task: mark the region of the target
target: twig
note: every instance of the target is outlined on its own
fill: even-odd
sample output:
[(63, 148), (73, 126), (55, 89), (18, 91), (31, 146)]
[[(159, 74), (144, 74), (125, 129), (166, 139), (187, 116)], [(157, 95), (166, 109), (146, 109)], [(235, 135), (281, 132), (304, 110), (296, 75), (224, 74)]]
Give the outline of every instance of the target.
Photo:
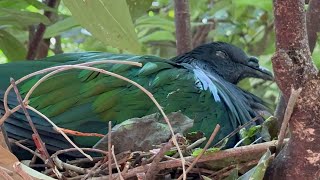
[(59, 156), (52, 156), (53, 160), (59, 169), (63, 170), (63, 169), (67, 170), (71, 170), (78, 173), (83, 174), (89, 173), (88, 172), (88, 170), (84, 168), (79, 167), (74, 165), (69, 164), (62, 161), (57, 157)]
[(88, 172), (81, 180), (86, 180), (86, 179), (91, 177), (91, 175), (93, 175), (95, 170), (100, 166), (102, 162), (100, 161), (96, 163), (95, 163), (94, 167), (91, 168)]
[(256, 143), (262, 139), (262, 137), (260, 137), (258, 138), (251, 143), (250, 145), (252, 145)]
[[(202, 156), (208, 148), (214, 139), (220, 129), (220, 125), (218, 123), (215, 128), (210, 137), (205, 146), (200, 153), (193, 161), (191, 165), (186, 169), (186, 174), (190, 171)], [(180, 180), (181, 180), (183, 176), (182, 175), (177, 179)]]
[(232, 165), (225, 167), (221, 169), (220, 170), (213, 173), (208, 176), (211, 178), (212, 178), (216, 176), (221, 176), (218, 174), (222, 174), (230, 170), (231, 169), (235, 168), (237, 166), (233, 164)]
[(206, 140), (206, 137), (202, 137), (204, 138), (201, 138), (196, 141), (190, 145), (186, 148), (187, 151), (193, 149), (197, 147), (201, 144)]
[(86, 163), (90, 162), (95, 163), (99, 161), (104, 159), (104, 157), (93, 157), (93, 161), (90, 160), (86, 158), (83, 158), (74, 160), (68, 161), (68, 163), (73, 164), (77, 164)]
[(273, 127), (271, 128), (276, 128), (276, 131), (279, 132), (281, 127), (281, 125), (283, 121), (285, 112), (287, 106), (287, 102), (286, 104), (285, 99), (282, 93), (280, 92), (279, 94), (278, 101), (274, 114), (274, 115), (277, 119), (277, 127)]
[(11, 85), (12, 85), (17, 97), (17, 99), (27, 119), (32, 130), (34, 134), (32, 136), (34, 140), (36, 139), (35, 143), (41, 155), (43, 155), (48, 161), (48, 165), (52, 167), (54, 167), (54, 164), (45, 146), (45, 145), (42, 140), (32, 121), (28, 111), (27, 110), (22, 100), (21, 96), (13, 78), (10, 78)]
[(234, 130), (229, 134), (214, 145), (214, 147), (216, 147), (220, 145), (227, 139), (235, 135), (236, 134), (242, 129), (248, 126), (260, 118), (260, 116), (258, 116), (256, 117), (251, 119), (251, 120), (240, 126)]
[(112, 141), (111, 136), (111, 129), (112, 131), (111, 126), (111, 121), (109, 121), (108, 128), (108, 167), (109, 175), (109, 179), (112, 179), (112, 170), (111, 163), (112, 165), (112, 160), (111, 147), (112, 149), (111, 144), (111, 139)]
[(249, 137), (245, 137), (243, 138), (235, 144), (233, 148), (237, 147), (244, 141)]
[(146, 173), (145, 177), (147, 177), (144, 179), (154, 179), (156, 174), (159, 172), (159, 168), (158, 170), (157, 166), (161, 160), (164, 156), (166, 152), (170, 150), (173, 146), (173, 143), (171, 138), (159, 151), (155, 156), (149, 168)]
[(46, 161), (46, 159), (45, 159), (38, 153), (23, 145), (17, 141), (13, 143), (16, 143), (14, 144), (25, 150), (29, 152), (35, 156), (39, 158), (45, 163)]
[(120, 169), (118, 164), (117, 161), (114, 151), (114, 145), (113, 144), (111, 150), (112, 148), (112, 153), (113, 159), (115, 163), (118, 173), (120, 180), (124, 180), (124, 178), (122, 177)]
[[(68, 149), (59, 150), (52, 155), (52, 157), (54, 156), (58, 156), (58, 155), (70, 152), (77, 151), (79, 150), (75, 148), (70, 148)], [(92, 152), (99, 153), (106, 155), (107, 155), (107, 152), (99, 149), (89, 148), (81, 148), (81, 150), (86, 151)]]
[[(196, 141), (190, 145), (186, 147), (185, 151), (183, 152), (186, 152), (197, 147), (201, 144), (206, 140), (206, 137), (202, 137), (204, 138), (201, 138)], [(172, 157), (168, 157), (171, 158), (175, 158), (179, 157), (179, 153), (174, 154)]]
[(73, 142), (72, 141), (60, 128), (56, 125), (47, 117), (39, 111), (32, 107), (28, 105), (27, 108), (33, 111), (39, 115), (52, 125), (54, 130), (55, 130), (61, 134), (70, 144), (82, 154), (86, 157), (91, 160), (93, 160), (91, 156), (87, 154)]
[(289, 121), (293, 112), (293, 111), (296, 101), (298, 98), (302, 90), (302, 88), (300, 88), (296, 90), (295, 89), (291, 89), (291, 94), (288, 101), (287, 106), (284, 117), (284, 119), (281, 126), (278, 138), (278, 144), (276, 149), (276, 153), (277, 155), (280, 151), (283, 145), (283, 143), (287, 128)]

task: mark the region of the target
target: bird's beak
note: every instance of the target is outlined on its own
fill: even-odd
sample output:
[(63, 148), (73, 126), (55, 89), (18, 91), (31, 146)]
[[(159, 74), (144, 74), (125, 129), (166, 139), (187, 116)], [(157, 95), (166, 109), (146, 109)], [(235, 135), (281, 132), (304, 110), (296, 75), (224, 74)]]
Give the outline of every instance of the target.
[(246, 73), (248, 77), (258, 78), (260, 79), (273, 81), (274, 79), (273, 75), (270, 71), (263, 67), (258, 65), (258, 59), (254, 57), (250, 57), (250, 60), (248, 64), (247, 63)]
[(268, 80), (273, 81), (274, 79), (273, 75), (270, 71), (263, 67), (259, 66), (256, 70), (255, 68), (255, 74), (256, 76), (254, 77), (259, 78), (264, 80)]

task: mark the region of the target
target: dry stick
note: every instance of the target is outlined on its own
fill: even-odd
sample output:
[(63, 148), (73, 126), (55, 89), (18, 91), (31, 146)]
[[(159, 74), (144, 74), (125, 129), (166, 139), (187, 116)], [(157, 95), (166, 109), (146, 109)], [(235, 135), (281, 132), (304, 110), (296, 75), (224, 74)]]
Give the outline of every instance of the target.
[(287, 128), (289, 121), (293, 112), (293, 111), (296, 101), (298, 98), (302, 90), (302, 88), (300, 88), (296, 90), (295, 89), (291, 89), (291, 94), (288, 101), (287, 106), (284, 117), (284, 119), (281, 126), (278, 138), (278, 144), (276, 149), (276, 153), (277, 155), (280, 151), (282, 147), (283, 143)]
[[(195, 141), (195, 142), (188, 146), (187, 145), (186, 149), (183, 151), (186, 152), (197, 147), (201, 144), (206, 140), (206, 137), (202, 137), (204, 138), (201, 138)], [(179, 157), (179, 153), (174, 154), (172, 157), (168, 157), (171, 158), (175, 158)]]
[[(77, 166), (66, 163), (61, 161), (58, 157), (58, 155), (69, 152), (76, 151), (80, 151), (76, 148), (70, 148), (68, 149), (60, 150), (53, 154), (51, 157), (56, 163), (57, 166), (62, 169), (67, 169), (72, 170), (76, 172), (84, 174), (88, 172), (86, 169), (77, 167)], [(108, 153), (104, 151), (99, 149), (87, 148), (81, 148), (82, 151), (89, 151), (99, 153), (106, 155)]]
[(17, 141), (18, 142), (14, 142), (15, 144), (16, 145), (25, 150), (29, 152), (35, 156), (39, 158), (45, 163), (46, 161), (40, 154), (36, 152), (25, 146)]
[(229, 134), (222, 139), (213, 146), (214, 147), (218, 146), (224, 141), (228, 138), (232, 137), (233, 136), (237, 133), (243, 128), (247, 127), (248, 126), (254, 122), (259, 119), (260, 116), (258, 116), (256, 117), (251, 119), (251, 120), (240, 126), (234, 130)]
[[(56, 151), (52, 156), (52, 157), (57, 156), (61, 154), (67, 153), (69, 152), (78, 151), (78, 149), (76, 148), (68, 148), (70, 149), (65, 149)], [(92, 152), (99, 153), (106, 155), (107, 155), (107, 152), (99, 149), (89, 148), (81, 148), (81, 150), (86, 151)]]
[(112, 148), (112, 154), (114, 162), (115, 162), (116, 168), (117, 169), (120, 180), (124, 180), (124, 178), (122, 177), (120, 169), (118, 164), (117, 161), (114, 151), (114, 146), (113, 144), (111, 150)]
[[(214, 139), (220, 129), (220, 125), (218, 123), (215, 128), (210, 137), (205, 146), (200, 153), (196, 158), (197, 159), (194, 159), (191, 165), (187, 168), (186, 173), (187, 174), (194, 166), (202, 156), (208, 148)], [(183, 176), (182, 175), (177, 179), (180, 180), (181, 180)]]
[(144, 179), (154, 179), (155, 175), (160, 171), (157, 166), (163, 157), (164, 157), (165, 153), (171, 149), (173, 145), (172, 139), (170, 139), (159, 151), (154, 158), (151, 164), (149, 169), (147, 171), (145, 176), (146, 178)]
[(94, 167), (91, 168), (86, 175), (82, 178), (81, 179), (81, 180), (85, 180), (91, 177), (91, 175), (94, 175), (94, 171), (100, 166), (102, 162), (100, 161), (96, 163), (95, 163)]
[(27, 108), (33, 111), (43, 118), (53, 126), (53, 129), (60, 133), (68, 142), (82, 154), (86, 157), (92, 161), (93, 160), (91, 156), (87, 154), (72, 141), (60, 128), (56, 125), (47, 117), (39, 111), (32, 107), (28, 105)]
[[(33, 137), (35, 136), (37, 140), (40, 147), (37, 146), (38, 149), (39, 147), (39, 152), (40, 150), (48, 161), (49, 166), (54, 167), (54, 164), (41, 138), (32, 121), (28, 111), (27, 110), (22, 100), (21, 96), (13, 78), (10, 78), (11, 85), (12, 85), (16, 94), (17, 98), (18, 101), (21, 106), (22, 109), (26, 117), (33, 132)], [(36, 144), (38, 143), (36, 142), (35, 142)]]
[(88, 173), (88, 170), (84, 168), (79, 167), (74, 165), (69, 164), (62, 161), (57, 157), (59, 156), (53, 156), (53, 160), (55, 163), (60, 169), (71, 170), (78, 173), (83, 174), (84, 174)]
[(85, 158), (72, 160), (68, 161), (68, 163), (72, 164), (76, 164), (87, 163), (91, 162), (95, 163), (99, 161), (104, 159), (104, 157), (95, 157), (94, 156), (93, 161), (88, 160), (90, 159)]
[(109, 121), (108, 128), (108, 167), (109, 175), (109, 179), (112, 179), (112, 166), (111, 168), (112, 162), (112, 160), (111, 147), (112, 149), (111, 144), (111, 139), (112, 141), (111, 136), (111, 129), (112, 131), (111, 126), (111, 121)]

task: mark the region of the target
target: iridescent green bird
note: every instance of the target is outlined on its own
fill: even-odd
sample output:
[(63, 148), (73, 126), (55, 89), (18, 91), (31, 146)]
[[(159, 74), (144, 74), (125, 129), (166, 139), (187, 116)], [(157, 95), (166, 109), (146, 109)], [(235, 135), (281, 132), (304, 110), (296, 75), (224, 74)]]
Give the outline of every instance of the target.
[[(249, 56), (239, 48), (227, 43), (215, 42), (200, 46), (189, 52), (168, 60), (149, 55), (141, 56), (135, 55), (113, 54), (101, 52), (92, 52), (70, 53), (53, 56), (37, 61), (26, 61), (0, 65), (0, 88), (2, 95), (9, 84), (9, 76), (17, 79), (31, 72), (58, 65), (76, 64), (80, 63), (110, 59), (126, 60), (143, 63), (143, 68), (128, 65), (110, 64), (104, 64), (95, 66), (121, 75), (133, 80), (149, 90), (159, 102), (166, 113), (180, 111), (195, 121), (191, 131), (200, 131), (209, 137), (217, 123), (222, 127), (214, 142), (221, 139), (238, 127), (257, 115), (256, 110), (266, 109), (262, 100), (250, 93), (243, 90), (235, 85), (244, 78), (251, 77), (272, 80), (272, 73), (259, 66), (257, 59)], [(29, 104), (34, 107), (50, 118), (55, 124), (61, 127), (82, 132), (107, 133), (107, 121), (112, 121), (114, 125), (134, 117), (141, 117), (158, 111), (152, 101), (140, 90), (134, 86), (122, 80), (96, 72), (85, 70), (69, 70), (53, 76), (38, 87), (34, 92)], [(46, 144), (48, 149), (53, 151), (70, 146), (61, 135), (57, 134), (47, 122), (34, 113), (30, 112), (34, 122)], [(5, 128), (9, 137), (19, 140), (24, 139), (31, 139), (31, 132), (23, 112), (19, 111), (13, 114), (5, 123)], [(83, 146), (93, 146), (100, 138), (93, 137), (72, 137), (77, 144)], [(41, 76), (37, 76), (19, 87), (23, 96)], [(9, 106), (13, 107), (17, 105), (16, 97), (12, 91), (9, 98)], [(229, 143), (234, 145), (237, 139), (233, 137)], [(0, 104), (0, 112), (3, 113), (3, 106)]]

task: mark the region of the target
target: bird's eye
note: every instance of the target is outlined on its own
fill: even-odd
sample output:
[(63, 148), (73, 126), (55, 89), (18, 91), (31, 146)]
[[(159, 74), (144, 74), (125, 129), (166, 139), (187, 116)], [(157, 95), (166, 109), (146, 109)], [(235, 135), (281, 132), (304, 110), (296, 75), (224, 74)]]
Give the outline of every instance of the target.
[(225, 52), (221, 51), (216, 51), (216, 56), (218, 56), (224, 59), (227, 59), (228, 57), (228, 56)]

